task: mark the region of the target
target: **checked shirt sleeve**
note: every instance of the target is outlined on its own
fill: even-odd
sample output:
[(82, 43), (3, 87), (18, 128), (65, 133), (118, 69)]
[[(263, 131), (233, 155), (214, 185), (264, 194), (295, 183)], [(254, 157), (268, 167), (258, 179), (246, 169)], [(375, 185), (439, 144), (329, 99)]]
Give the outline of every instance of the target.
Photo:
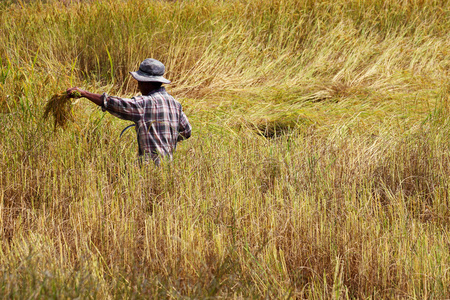
[(113, 115), (122, 119), (131, 121), (136, 122), (140, 120), (144, 112), (141, 99), (138, 97), (130, 98), (132, 99), (109, 96), (105, 93), (102, 96), (102, 110), (107, 111)]
[(188, 119), (184, 113), (185, 112), (181, 112), (180, 116), (179, 129), (179, 135), (177, 139), (179, 141), (186, 139), (188, 139), (191, 135), (191, 126), (188, 120)]

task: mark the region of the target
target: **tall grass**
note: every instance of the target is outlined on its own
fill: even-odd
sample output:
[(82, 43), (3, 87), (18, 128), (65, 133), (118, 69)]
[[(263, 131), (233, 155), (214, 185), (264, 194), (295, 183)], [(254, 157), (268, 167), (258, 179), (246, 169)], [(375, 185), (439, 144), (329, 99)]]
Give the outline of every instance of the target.
[[(298, 1), (294, 0), (224, 1), (129, 1), (5, 1), (0, 3), (0, 151), (0, 297), (5, 298), (307, 298), (450, 298), (449, 206), (450, 143), (449, 100), (450, 7), (447, 1)], [(86, 101), (79, 101), (73, 108), (75, 123), (54, 133), (52, 124), (42, 118), (47, 99), (73, 84), (97, 92), (131, 96), (137, 90), (128, 73), (148, 56), (164, 61), (172, 84), (166, 88), (181, 101), (194, 129), (192, 138), (180, 144), (173, 163), (157, 168), (149, 166), (140, 169), (136, 161), (136, 141), (131, 131), (118, 135), (128, 123), (105, 114)]]

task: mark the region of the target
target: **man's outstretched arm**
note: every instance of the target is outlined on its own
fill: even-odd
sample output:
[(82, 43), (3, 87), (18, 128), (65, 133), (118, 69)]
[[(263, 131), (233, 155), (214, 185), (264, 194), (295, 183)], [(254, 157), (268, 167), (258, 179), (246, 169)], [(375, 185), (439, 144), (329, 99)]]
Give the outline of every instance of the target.
[(86, 98), (101, 107), (103, 111), (107, 111), (111, 114), (115, 116), (125, 120), (129, 120), (135, 122), (142, 118), (143, 110), (140, 103), (132, 99), (108, 96), (105, 94), (98, 94), (89, 92), (81, 89), (77, 87), (69, 88), (66, 92), (70, 95), (73, 93), (79, 93), (78, 96)]

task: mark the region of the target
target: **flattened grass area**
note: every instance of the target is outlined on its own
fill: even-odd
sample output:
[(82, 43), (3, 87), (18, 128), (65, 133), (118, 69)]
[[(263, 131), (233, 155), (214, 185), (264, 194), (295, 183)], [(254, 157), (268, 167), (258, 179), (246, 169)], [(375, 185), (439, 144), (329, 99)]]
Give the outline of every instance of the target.
[[(221, 1), (203, 0), (183, 1), (1, 1), (0, 6), (0, 212), (0, 298), (30, 298), (220, 298), (233, 299), (262, 298), (329, 299), (450, 298), (449, 252), (450, 124), (450, 5), (448, 1), (299, 1), (295, 0)], [(47, 101), (55, 94), (71, 86), (128, 97), (136, 93), (136, 85), (127, 73), (149, 56), (160, 60), (166, 64), (169, 91), (181, 102), (194, 130), (191, 138), (179, 144), (174, 161), (158, 169), (151, 165), (139, 168), (136, 155), (137, 147), (133, 130), (119, 134), (128, 123), (103, 112), (83, 98), (72, 106), (73, 121), (55, 130), (52, 121), (43, 118)]]

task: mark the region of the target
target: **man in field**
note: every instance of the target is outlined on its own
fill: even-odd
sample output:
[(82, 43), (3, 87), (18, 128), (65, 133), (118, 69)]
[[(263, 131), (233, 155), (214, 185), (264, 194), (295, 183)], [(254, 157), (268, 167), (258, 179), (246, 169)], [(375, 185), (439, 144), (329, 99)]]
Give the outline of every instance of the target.
[(103, 111), (107, 111), (113, 115), (126, 120), (133, 121), (135, 125), (139, 150), (139, 157), (145, 161), (152, 160), (159, 166), (162, 158), (171, 160), (174, 151), (178, 142), (191, 137), (191, 126), (186, 116), (182, 110), (181, 104), (168, 94), (162, 84), (168, 84), (171, 82), (163, 77), (165, 70), (164, 65), (159, 61), (154, 59), (148, 58), (141, 63), (138, 71), (129, 73), (138, 81), (138, 88), (142, 95), (134, 97), (130, 99), (110, 96), (106, 94), (96, 94), (75, 87), (67, 89), (68, 95), (78, 92), (81, 96), (86, 98), (101, 107)]

